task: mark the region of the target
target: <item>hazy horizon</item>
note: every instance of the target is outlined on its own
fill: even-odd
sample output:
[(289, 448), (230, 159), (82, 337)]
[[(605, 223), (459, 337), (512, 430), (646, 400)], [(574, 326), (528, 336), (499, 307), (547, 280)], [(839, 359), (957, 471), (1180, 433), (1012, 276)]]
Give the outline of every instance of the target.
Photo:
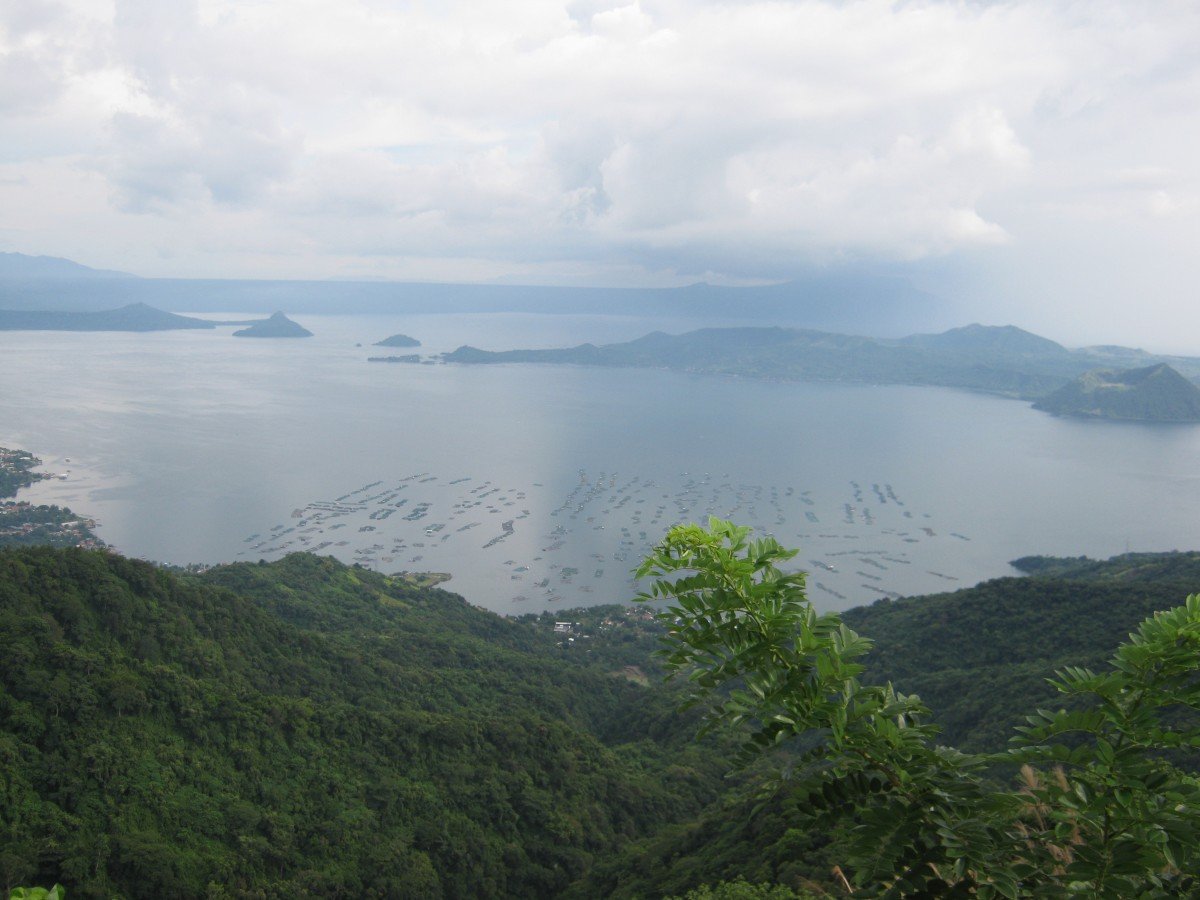
[[(85, 309), (69, 300), (77, 294), (92, 312), (142, 302), (186, 314), (250, 315), (289, 310), (292, 316), (383, 315), (422, 312), (460, 314), (486, 311), (524, 315), (553, 313), (603, 315), (605, 302), (616, 303), (610, 314), (622, 318), (643, 316), (649, 323), (664, 315), (695, 319), (691, 327), (783, 326), (887, 338), (936, 333), (972, 325), (1029, 329), (1024, 322), (963, 318), (945, 298), (918, 291), (901, 278), (894, 298), (885, 297), (880, 286), (888, 284), (888, 278), (851, 275), (840, 281), (830, 275), (755, 285), (727, 286), (701, 282), (669, 288), (594, 285), (516, 284), (491, 282), (312, 279), (179, 278), (170, 276), (144, 276), (119, 270), (92, 270), (60, 257), (0, 253), (0, 308), (11, 306), (23, 309)], [(1069, 348), (1124, 346), (1160, 355), (1200, 357), (1200, 341), (1177, 333), (1158, 343), (1133, 344), (1101, 327), (1093, 330), (1093, 340), (1082, 340), (1078, 328), (1038, 333)], [(49, 265), (57, 274), (38, 277), (16, 274), (5, 266), (13, 261)], [(858, 299), (853, 308), (832, 306), (819, 290), (823, 285)], [(758, 298), (754, 303), (736, 307), (724, 302), (728, 315), (717, 313), (713, 300)], [(356, 289), (335, 299), (322, 296), (322, 289), (339, 287)], [(696, 309), (679, 304), (683, 295), (698, 289)], [(633, 298), (646, 298), (648, 305), (640, 315), (630, 303)], [(776, 293), (767, 303), (759, 302), (765, 293)], [(533, 292), (532, 298), (515, 294), (523, 289)], [(662, 301), (673, 294), (677, 298), (664, 307)], [(449, 300), (448, 308), (438, 309), (441, 300)], [(156, 291), (162, 286), (171, 286), (165, 295)]]
[(1074, 343), (1117, 343), (1180, 352), (1180, 335), (1200, 332), (1195, 248), (1200, 228), (1200, 9), (1188, 3), (950, 2), (634, 2), (526, 0), (500, 7), (462, 2), (429, 7), (315, 0), (301, 8), (279, 2), (66, 0), (0, 5), (0, 137), (0, 250), (58, 257), (149, 277), (619, 287), (773, 284), (806, 277), (867, 275), (902, 278), (954, 305), (960, 322), (1009, 323)]

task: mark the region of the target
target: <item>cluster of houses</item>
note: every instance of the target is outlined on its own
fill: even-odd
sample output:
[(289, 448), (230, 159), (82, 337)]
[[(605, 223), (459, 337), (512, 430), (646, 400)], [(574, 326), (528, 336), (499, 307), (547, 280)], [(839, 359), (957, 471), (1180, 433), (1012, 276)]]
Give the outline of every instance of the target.
[(44, 506), (35, 506), (26, 502), (0, 502), (0, 544), (43, 543), (55, 546), (74, 546), (86, 549), (100, 549), (105, 547), (104, 543), (95, 537), (91, 529), (95, 527), (95, 522), (89, 519), (73, 518), (57, 521), (64, 509)]
[[(625, 607), (611, 615), (606, 616), (594, 625), (603, 631), (608, 629), (626, 627), (636, 623), (651, 622), (655, 620), (654, 610), (643, 605)], [(555, 620), (552, 627), (555, 634), (564, 638), (563, 643), (574, 643), (577, 638), (586, 639), (591, 635), (584, 633), (584, 623), (559, 620)]]

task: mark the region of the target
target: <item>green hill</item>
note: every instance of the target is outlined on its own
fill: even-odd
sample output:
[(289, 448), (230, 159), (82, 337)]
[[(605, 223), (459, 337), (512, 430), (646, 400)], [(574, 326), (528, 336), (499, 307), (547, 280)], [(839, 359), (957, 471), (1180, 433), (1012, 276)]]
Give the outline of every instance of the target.
[(1165, 363), (1135, 369), (1090, 371), (1035, 403), (1035, 408), (1060, 415), (1137, 421), (1200, 422), (1200, 389)]
[(556, 896), (598, 857), (662, 823), (695, 815), (717, 793), (719, 766), (684, 745), (666, 766), (661, 750), (631, 743), (607, 726), (615, 711), (640, 704), (645, 687), (564, 661), (550, 636), (472, 607), (456, 596), (309, 556), (294, 556), (270, 565), (235, 565), (187, 578), (107, 553), (37, 549), (0, 551), (0, 713), (4, 790), (0, 797), (0, 875), (7, 884), (63, 882), (75, 897), (148, 896)]
[[(890, 680), (899, 691), (918, 693), (929, 706), (947, 745), (968, 749), (1003, 750), (1016, 725), (1038, 707), (1059, 709), (1060, 699), (1045, 680), (1064, 665), (1091, 666), (1099, 670), (1138, 623), (1157, 610), (1174, 607), (1200, 588), (1200, 553), (1181, 554), (1131, 554), (1108, 561), (1039, 559), (1042, 569), (1064, 572), (1068, 577), (1004, 578), (950, 594), (882, 601), (842, 614), (846, 623), (875, 642), (864, 678), (872, 684)], [(843, 896), (828, 875), (840, 859), (836, 833), (811, 834), (796, 828), (808, 796), (784, 788), (765, 799), (732, 791), (693, 821), (669, 825), (599, 864), (572, 896), (633, 898), (683, 892), (698, 885), (745, 876), (749, 881), (779, 883), (799, 888), (824, 885), (835, 896)]]
[(1175, 582), (1192, 585), (1189, 593), (1200, 591), (1200, 551), (1174, 551), (1170, 552), (1138, 552), (1122, 554), (1106, 560), (1096, 560), (1084, 556), (1069, 558), (1045, 556), (1028, 556), (1012, 561), (1011, 565), (1026, 574), (1064, 579), (1076, 579), (1085, 581), (1167, 583)]
[[(73, 896), (391, 896), (446, 897), (657, 896), (740, 876), (795, 885), (826, 882), (837, 855), (836, 836), (793, 829), (798, 798), (783, 792), (756, 812), (736, 782), (724, 781), (730, 746), (693, 740), (695, 717), (674, 711), (679, 688), (661, 684), (651, 657), (659, 627), (641, 609), (595, 608), (565, 615), (581, 624), (574, 644), (557, 640), (551, 625), (564, 611), (514, 622), (476, 608), (454, 595), (311, 555), (217, 567), (199, 575), (175, 573), (103, 552), (27, 548), (0, 550), (0, 746), (5, 786), (0, 795), (0, 876), (9, 884), (62, 882)], [(1057, 574), (997, 580), (951, 594), (877, 603), (845, 614), (848, 624), (875, 639), (868, 676), (923, 695), (951, 745), (1001, 747), (1018, 718), (1052, 697), (1043, 679), (1060, 665), (1100, 663), (1139, 620), (1200, 588), (1200, 554), (1132, 554), (1106, 562), (1036, 558), (1019, 561), (1028, 569)]]
[(1143, 618), (1158, 610), (1173, 607), (1200, 588), (1200, 578), (1128, 581), (1110, 578), (1074, 579), (1038, 577), (999, 579), (949, 594), (877, 602), (845, 613), (847, 624), (876, 641), (868, 660), (870, 678), (891, 681), (906, 692), (918, 693), (931, 709), (946, 744), (970, 750), (1001, 749), (1023, 717), (1040, 706), (1057, 705), (1056, 695), (1044, 680), (1064, 665), (1100, 666)]

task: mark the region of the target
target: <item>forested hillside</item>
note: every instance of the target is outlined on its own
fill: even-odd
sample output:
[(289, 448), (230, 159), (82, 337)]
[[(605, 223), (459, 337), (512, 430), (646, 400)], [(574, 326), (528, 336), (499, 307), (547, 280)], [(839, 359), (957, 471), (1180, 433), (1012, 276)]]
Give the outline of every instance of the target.
[[(0, 875), (7, 885), (62, 882), (73, 896), (659, 896), (738, 876), (793, 885), (829, 886), (837, 836), (796, 830), (796, 797), (779, 794), (757, 813), (737, 781), (727, 781), (730, 745), (694, 741), (695, 719), (675, 711), (678, 694), (653, 665), (658, 625), (614, 606), (580, 611), (576, 642), (553, 633), (551, 616), (506, 621), (449, 593), (308, 555), (180, 575), (104, 552), (15, 547), (0, 552), (0, 741), (4, 778), (0, 802)], [(1086, 560), (1023, 562), (1065, 576), (1004, 579), (952, 594), (881, 603), (846, 614), (849, 624), (875, 640), (868, 676), (923, 695), (951, 744), (1000, 747), (1019, 716), (1048, 701), (1044, 678), (1064, 663), (1099, 663), (1147, 612), (1177, 604), (1197, 583), (1194, 557), (1141, 555), (1104, 564)]]
[[(1103, 560), (1032, 557), (1015, 562), (1021, 569), (1055, 575), (995, 580), (949, 594), (880, 602), (841, 614), (845, 623), (874, 641), (864, 679), (873, 683), (890, 681), (902, 692), (919, 694), (928, 705), (947, 745), (974, 750), (1002, 750), (1028, 714), (1040, 707), (1058, 708), (1062, 702), (1046, 680), (1065, 664), (1103, 668), (1115, 648), (1148, 615), (1177, 605), (1190, 593), (1200, 592), (1200, 553), (1138, 553)], [(650, 839), (633, 844), (617, 857), (602, 861), (576, 896), (644, 897), (744, 875), (750, 881), (783, 883), (793, 887), (826, 888), (842, 896), (829, 872), (842, 861), (837, 834), (807, 832), (797, 826), (807, 795), (784, 789), (765, 802), (753, 793), (732, 791), (695, 821), (669, 826)], [(996, 772), (999, 779), (1015, 773)]]
[(1200, 588), (1200, 579), (1126, 583), (1110, 580), (1069, 580), (1045, 578), (998, 579), (956, 593), (874, 604), (845, 613), (847, 624), (876, 641), (868, 660), (868, 678), (893, 681), (906, 692), (918, 693), (931, 708), (945, 744), (970, 750), (1001, 749), (1023, 717), (1038, 707), (1058, 702), (1046, 679), (1064, 665), (1100, 665), (1139, 622), (1157, 610), (1169, 608)]
[(270, 565), (235, 565), (189, 579), (106, 553), (40, 548), (0, 552), (0, 628), (7, 650), (0, 659), (0, 745), (4, 774), (0, 875), (6, 884), (63, 882), (75, 897), (268, 895), (439, 896), (553, 896), (587, 871), (593, 859), (668, 821), (691, 817), (716, 796), (721, 765), (686, 743), (665, 759), (656, 745), (627, 745), (606, 726), (615, 711), (640, 704), (645, 687), (554, 658), (560, 651), (549, 637), (470, 606), (457, 597), (307, 555)]

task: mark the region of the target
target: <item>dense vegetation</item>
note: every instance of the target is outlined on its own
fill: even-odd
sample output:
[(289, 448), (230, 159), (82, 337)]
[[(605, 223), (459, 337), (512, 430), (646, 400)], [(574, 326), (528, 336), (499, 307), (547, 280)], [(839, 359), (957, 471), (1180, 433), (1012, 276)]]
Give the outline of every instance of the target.
[(1111, 581), (1148, 583), (1169, 582), (1200, 584), (1200, 551), (1174, 551), (1154, 553), (1138, 552), (1121, 554), (1106, 560), (1096, 560), (1085, 556), (1073, 557), (1029, 556), (1012, 561), (1013, 567), (1030, 575), (1088, 581)]
[[(1085, 558), (1026, 557), (1013, 564), (1037, 577), (1000, 579), (948, 594), (879, 602), (843, 613), (844, 622), (873, 640), (864, 677), (920, 695), (942, 730), (939, 741), (971, 751), (1002, 751), (1030, 711), (1062, 702), (1046, 679), (1065, 664), (1100, 668), (1121, 641), (1154, 611), (1169, 608), (1200, 589), (1200, 553), (1129, 553), (1104, 562)], [(804, 827), (801, 812), (808, 801), (807, 792), (784, 785), (766, 804), (736, 791), (692, 822), (667, 827), (651, 839), (635, 843), (614, 858), (605, 860), (590, 877), (593, 893), (618, 897), (654, 896), (660, 890), (682, 892), (691, 886), (743, 875), (752, 881), (771, 881), (794, 886), (827, 884), (832, 866), (845, 860), (839, 849)], [(643, 647), (648, 649), (655, 633), (646, 629)]]
[[(869, 642), (832, 613), (818, 614), (806, 597), (804, 572), (783, 572), (778, 565), (796, 555), (769, 537), (750, 541), (749, 530), (714, 518), (707, 527), (687, 525), (673, 527), (638, 570), (654, 580), (642, 599), (666, 603), (657, 615), (667, 628), (663, 657), (670, 672), (689, 675), (689, 705), (703, 707), (705, 730), (735, 731), (745, 740), (736, 758), (740, 764), (771, 757), (778, 760), (777, 784), (797, 784), (807, 800), (797, 820), (812, 832), (835, 827), (851, 879), (869, 895), (887, 898), (941, 896), (1158, 898), (1194, 896), (1200, 885), (1200, 785), (1193, 752), (1200, 747), (1200, 594), (1189, 595), (1183, 605), (1145, 619), (1102, 670), (1065, 665), (1050, 682), (1069, 707), (1030, 714), (1004, 754), (965, 754), (941, 745), (920, 698), (863, 678)], [(997, 788), (986, 769), (996, 765), (1021, 765), (1019, 783)]]
[(466, 605), (460, 598), (309, 556), (294, 556), (273, 565), (235, 565), (188, 579), (106, 553), (41, 549), (0, 551), (0, 625), (7, 649), (0, 661), (0, 751), (4, 770), (0, 875), (8, 885), (63, 881), (74, 896), (150, 895), (195, 896), (261, 891), (273, 896), (345, 893), (366, 896), (553, 896), (587, 871), (592, 859), (661, 823), (693, 815), (715, 796), (720, 769), (712, 758), (682, 744), (671, 753), (619, 731), (614, 711), (639, 707), (644, 687), (560, 660), (552, 638)]
[[(692, 741), (698, 720), (676, 714), (682, 688), (663, 684), (651, 653), (663, 631), (648, 610), (602, 607), (510, 621), (473, 607), (453, 595), (304, 554), (273, 563), (225, 565), (202, 574), (173, 573), (106, 553), (26, 548), (0, 551), (0, 756), (0, 875), (7, 885), (64, 883), (73, 897), (359, 894), (363, 896), (661, 896), (737, 878), (832, 890), (831, 868), (846, 861), (840, 844), (801, 822), (806, 795), (783, 789), (758, 810), (742, 781), (723, 779), (733, 755), (730, 740)], [(875, 640), (868, 675), (926, 692), (947, 737), (971, 747), (998, 748), (1011, 722), (1043, 701), (1046, 675), (1063, 662), (1101, 661), (1149, 609), (1171, 606), (1196, 587), (1196, 554), (1041, 563), (1065, 576), (1006, 579), (950, 595), (880, 603), (846, 616)], [(571, 633), (554, 633), (555, 619), (573, 622)]]
[(844, 613), (845, 623), (873, 639), (874, 645), (865, 661), (871, 678), (890, 681), (917, 695), (933, 710), (947, 744), (968, 750), (993, 750), (1001, 748), (1029, 711), (1055, 701), (1055, 691), (1045, 681), (1054, 670), (1067, 665), (1096, 666), (1149, 614), (1175, 605), (1200, 586), (1200, 578), (1127, 583), (1115, 580), (1073, 581), (1045, 578), (1010, 578), (991, 581), (953, 594), (880, 602)]

